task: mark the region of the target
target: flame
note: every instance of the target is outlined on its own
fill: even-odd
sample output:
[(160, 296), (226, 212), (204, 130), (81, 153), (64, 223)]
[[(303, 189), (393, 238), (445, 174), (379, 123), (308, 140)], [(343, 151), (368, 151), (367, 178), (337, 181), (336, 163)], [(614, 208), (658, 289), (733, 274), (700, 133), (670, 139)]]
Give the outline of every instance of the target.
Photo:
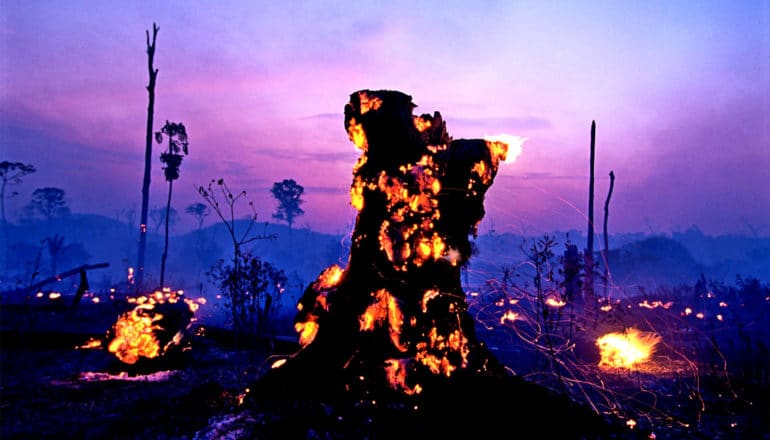
[(362, 211), (364, 203), (363, 193), (365, 185), (364, 181), (358, 176), (355, 179), (350, 191), (351, 201), (351, 205), (358, 211)]
[(299, 335), (299, 342), (302, 347), (304, 347), (311, 343), (315, 338), (317, 334), (318, 330), (318, 323), (313, 320), (308, 320), (310, 321), (295, 323), (295, 329)]
[(56, 300), (62, 297), (61, 293), (57, 292), (50, 292), (48, 296), (50, 300)]
[(470, 351), (467, 338), (459, 328), (445, 336), (439, 334), (437, 328), (433, 327), (428, 334), (428, 341), (418, 343), (416, 347), (418, 350), (415, 356), (415, 360), (419, 361), (425, 366), (434, 374), (442, 374), (448, 377), (458, 368), (458, 365), (453, 364), (447, 355), (453, 352), (460, 355), (460, 362), (459, 367), (464, 369), (467, 365), (467, 357)]
[(563, 307), (567, 304), (565, 300), (558, 299), (552, 296), (549, 296), (545, 301), (546, 305), (558, 308)]
[(359, 92), (360, 108), (360, 112), (362, 115), (366, 113), (371, 110), (378, 110), (382, 104), (382, 100), (378, 97), (369, 95), (365, 92)]
[(421, 133), (430, 128), (432, 124), (430, 120), (423, 119), (422, 117), (418, 116), (413, 116), (413, 122), (416, 129)]
[(501, 317), (500, 322), (500, 324), (505, 324), (506, 320), (512, 323), (519, 318), (518, 314), (510, 310), (509, 310), (505, 312), (505, 314)]
[(329, 267), (322, 272), (319, 276), (315, 283), (316, 285), (313, 287), (317, 290), (328, 289), (335, 287), (340, 281), (344, 272), (340, 266), (335, 264)]
[(80, 346), (74, 347), (77, 349), (87, 349), (98, 348), (102, 347), (102, 340), (95, 338), (89, 338), (89, 340), (84, 344)]
[(487, 136), (484, 137), (492, 156), (493, 163), (498, 163), (499, 160), (507, 163), (513, 163), (521, 153), (524, 142), (528, 140), (528, 138), (514, 135), (500, 134), (501, 135)]
[(598, 338), (596, 344), (600, 348), (601, 360), (598, 366), (604, 366), (630, 369), (636, 364), (646, 362), (654, 351), (656, 346), (661, 340), (660, 336), (651, 332), (643, 332), (631, 327), (625, 332), (618, 332), (608, 333)]
[(368, 142), (362, 126), (362, 125), (355, 120), (355, 118), (351, 118), (349, 122), (347, 131), (350, 139), (355, 145), (359, 149), (363, 151), (367, 151), (368, 147)]
[(400, 333), (403, 322), (403, 314), (398, 306), (397, 299), (385, 289), (380, 289), (371, 295), (375, 297), (375, 302), (369, 305), (365, 311), (359, 318), (360, 331), (371, 331), (375, 329), (375, 324), (382, 324), (387, 317), (389, 328), (390, 336), (393, 343), (399, 350), (406, 351), (406, 348), (400, 342)]
[(201, 298), (196, 301), (186, 298), (182, 299), (183, 290), (173, 291), (168, 288), (163, 288), (162, 291), (156, 291), (148, 295), (127, 298), (127, 302), (136, 305), (133, 309), (120, 315), (113, 327), (114, 339), (108, 344), (108, 350), (126, 364), (135, 364), (140, 357), (155, 358), (162, 354), (172, 346), (180, 344), (184, 336), (181, 330), (162, 348), (154, 332), (162, 329), (156, 322), (162, 320), (164, 315), (155, 311), (155, 304), (184, 302), (191, 312), (195, 313), (201, 304), (205, 303), (205, 299)]
[(673, 305), (673, 302), (669, 301), (665, 303), (659, 300), (653, 301), (651, 303), (647, 300), (645, 299), (644, 301), (638, 304), (640, 308), (641, 307), (649, 309), (661, 308), (668, 309)]
[(438, 290), (432, 289), (425, 291), (421, 302), (422, 306), (422, 311), (423, 313), (427, 313), (427, 303), (431, 300), (436, 297), (440, 294)]
[(153, 332), (161, 328), (155, 322), (163, 318), (163, 314), (146, 314), (146, 310), (151, 310), (154, 306), (150, 304), (141, 304), (120, 316), (114, 327), (115, 337), (108, 347), (109, 351), (113, 353), (124, 363), (133, 364), (137, 362), (140, 357), (153, 358), (160, 354), (160, 347), (159, 342)]

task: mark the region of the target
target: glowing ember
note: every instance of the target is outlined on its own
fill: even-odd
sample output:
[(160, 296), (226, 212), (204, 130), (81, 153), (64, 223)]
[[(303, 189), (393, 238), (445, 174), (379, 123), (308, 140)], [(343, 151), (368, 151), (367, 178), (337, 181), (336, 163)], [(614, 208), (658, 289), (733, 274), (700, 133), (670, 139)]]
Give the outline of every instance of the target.
[(661, 341), (661, 337), (655, 333), (649, 332), (643, 332), (632, 328), (624, 332), (615, 332), (606, 334), (598, 338), (596, 344), (600, 350), (601, 358), (599, 366), (606, 366), (610, 367), (631, 369), (635, 364), (642, 363), (648, 360), (653, 353), (657, 344)]
[(114, 326), (115, 337), (109, 345), (108, 350), (113, 353), (124, 363), (133, 364), (137, 362), (140, 357), (153, 358), (160, 354), (160, 345), (153, 332), (162, 328), (154, 323), (163, 318), (163, 314), (147, 314), (146, 312), (152, 309), (151, 305), (140, 304), (132, 310), (121, 315)]
[(98, 372), (84, 372), (80, 374), (78, 380), (86, 382), (93, 382), (114, 380), (115, 381), (140, 382), (160, 382), (168, 380), (179, 372), (166, 370), (144, 375), (130, 376), (127, 372), (122, 372), (118, 374), (113, 374)]
[(563, 307), (566, 305), (566, 301), (557, 298), (553, 296), (549, 296), (545, 301), (546, 305), (557, 308)]
[(500, 324), (505, 324), (506, 321), (513, 323), (514, 321), (518, 319), (518, 314), (514, 312), (509, 310), (510, 311), (506, 311), (504, 315), (502, 316), (500, 320)]
[(327, 289), (331, 288), (337, 285), (341, 279), (343, 274), (343, 270), (340, 266), (336, 265), (332, 265), (323, 271), (318, 278), (314, 287), (318, 290)]
[(662, 301), (658, 300), (650, 302), (649, 301), (645, 299), (643, 302), (639, 303), (639, 307), (641, 307), (649, 309), (653, 309), (658, 308), (669, 309), (673, 304), (674, 303), (670, 301), (663, 303)]
[(48, 296), (50, 300), (56, 300), (62, 297), (61, 293), (57, 292), (50, 292)]
[(406, 382), (406, 376), (407, 366), (410, 360), (411, 359), (386, 359), (384, 368), (387, 376), (388, 382), (392, 389), (403, 391), (406, 395), (418, 394), (422, 391), (422, 387), (418, 383), (413, 387), (409, 387)]
[(372, 304), (368, 306), (364, 314), (359, 317), (360, 330), (365, 331), (370, 331), (375, 329), (375, 325), (381, 325), (387, 317), (392, 342), (400, 351), (406, 351), (406, 347), (402, 346), (399, 340), (400, 338), (401, 327), (403, 323), (403, 314), (398, 306), (396, 298), (391, 295), (386, 289), (381, 289), (373, 294), (376, 301)]
[(285, 359), (280, 359), (274, 362), (271, 366), (272, 369), (278, 368), (285, 364), (287, 361), (287, 359), (283, 358)]
[(318, 331), (318, 326), (317, 322), (313, 321), (309, 321), (301, 323), (295, 323), (295, 329), (299, 335), (299, 342), (302, 347), (306, 346), (312, 342), (315, 338)]

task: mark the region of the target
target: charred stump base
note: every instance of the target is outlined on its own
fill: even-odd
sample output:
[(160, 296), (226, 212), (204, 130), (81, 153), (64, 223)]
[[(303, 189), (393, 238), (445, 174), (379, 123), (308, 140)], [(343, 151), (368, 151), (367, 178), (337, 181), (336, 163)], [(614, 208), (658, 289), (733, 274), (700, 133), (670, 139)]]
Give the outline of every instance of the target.
[(363, 90), (352, 94), (345, 108), (345, 128), (351, 141), (363, 152), (353, 170), (350, 202), (358, 211), (347, 268), (333, 266), (323, 271), (304, 293), (295, 319), (301, 350), (276, 364), (250, 388), (244, 405), (254, 419), (248, 430), (258, 438), (378, 438), (393, 435), (400, 437), (474, 435), (529, 428), (541, 435), (556, 435), (560, 438), (597, 438), (610, 432), (601, 419), (590, 411), (510, 374), (476, 337), (473, 318), (469, 314), (460, 271), (471, 255), (471, 241), (484, 214), (484, 197), (509, 149), (505, 139), (451, 139), (440, 114), (414, 116), (412, 97), (397, 91)]

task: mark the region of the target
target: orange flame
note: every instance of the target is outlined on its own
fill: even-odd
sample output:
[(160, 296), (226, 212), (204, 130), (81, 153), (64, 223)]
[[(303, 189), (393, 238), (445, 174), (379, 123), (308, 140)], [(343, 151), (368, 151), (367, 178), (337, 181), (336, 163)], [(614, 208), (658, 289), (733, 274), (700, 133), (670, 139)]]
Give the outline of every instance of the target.
[(316, 290), (329, 289), (336, 286), (340, 281), (344, 272), (340, 266), (335, 264), (325, 269), (319, 276), (315, 283), (316, 284), (314, 287)]
[(375, 329), (375, 324), (382, 324), (387, 317), (391, 340), (396, 347), (402, 351), (406, 351), (406, 347), (402, 346), (400, 342), (400, 333), (403, 322), (403, 314), (398, 306), (397, 299), (385, 289), (381, 289), (372, 294), (375, 298), (375, 302), (369, 305), (365, 311), (359, 318), (360, 331), (371, 331)]
[(639, 307), (650, 309), (660, 308), (669, 309), (673, 304), (673, 302), (669, 301), (664, 303), (660, 300), (656, 300), (651, 302), (645, 299), (643, 302), (639, 303)]
[(644, 332), (631, 328), (624, 332), (615, 332), (606, 334), (598, 338), (596, 344), (600, 350), (601, 358), (599, 366), (606, 366), (610, 367), (632, 369), (636, 364), (646, 362), (654, 352), (656, 345), (662, 340), (661, 336), (651, 332)]
[(558, 299), (552, 296), (549, 296), (545, 301), (546, 305), (558, 308), (563, 307), (567, 304), (565, 300)]
[(133, 364), (137, 362), (140, 357), (153, 358), (160, 354), (160, 344), (153, 331), (161, 328), (155, 322), (163, 318), (163, 314), (146, 314), (145, 312), (154, 308), (152, 304), (141, 304), (120, 316), (114, 327), (115, 337), (109, 345), (108, 350), (113, 353), (124, 363)]
[(371, 110), (378, 110), (382, 104), (382, 100), (378, 97), (369, 95), (365, 92), (360, 92), (359, 97), (361, 105), (360, 106), (360, 112), (362, 115), (366, 113)]
[[(172, 339), (162, 348), (153, 331), (162, 329), (156, 322), (163, 319), (163, 315), (154, 311), (156, 304), (184, 302), (192, 313), (197, 311), (200, 305), (205, 303), (205, 298), (198, 298), (197, 301), (185, 298), (181, 299), (182, 291), (172, 291), (167, 287), (160, 291), (156, 291), (148, 295), (134, 298), (127, 298), (128, 303), (137, 304), (133, 309), (120, 315), (113, 327), (114, 339), (108, 344), (108, 350), (126, 364), (135, 364), (141, 357), (154, 358), (162, 354), (172, 346), (180, 344), (183, 338), (182, 331), (177, 332)], [(100, 345), (92, 345), (97, 348)]]
[(368, 142), (362, 126), (362, 125), (355, 120), (355, 118), (351, 118), (348, 127), (347, 131), (350, 139), (355, 145), (359, 149), (363, 151), (367, 151), (368, 147)]
[(490, 136), (485, 136), (485, 140), (490, 151), (493, 163), (496, 164), (500, 161), (511, 163), (522, 153), (522, 146), (528, 138), (513, 135), (501, 134), (500, 135)]
[(413, 116), (413, 122), (416, 129), (421, 133), (430, 128), (432, 124), (430, 120), (423, 119), (422, 117), (418, 116)]
[(299, 335), (299, 342), (302, 347), (304, 347), (311, 343), (315, 338), (317, 334), (318, 330), (318, 323), (312, 320), (304, 322), (295, 324), (295, 329)]

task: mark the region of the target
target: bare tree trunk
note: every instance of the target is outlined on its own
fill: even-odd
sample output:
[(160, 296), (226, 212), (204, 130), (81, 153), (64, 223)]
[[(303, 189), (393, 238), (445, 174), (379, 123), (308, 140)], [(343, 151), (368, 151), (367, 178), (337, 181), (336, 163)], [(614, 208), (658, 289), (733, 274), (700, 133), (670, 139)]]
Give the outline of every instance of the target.
[(595, 132), (596, 124), (593, 120), (591, 126), (590, 151), (590, 167), (589, 190), (588, 215), (587, 248), (584, 255), (585, 267), (584, 300), (585, 299), (586, 312), (592, 313), (596, 306), (593, 278), (593, 249), (594, 227), (594, 182), (595, 146)]
[(149, 82), (147, 87), (148, 93), (148, 101), (146, 135), (145, 164), (142, 192), (142, 200), (139, 243), (138, 257), (138, 261), (136, 269), (136, 286), (137, 290), (141, 290), (143, 286), (146, 240), (148, 208), (149, 202), (149, 190), (151, 179), (152, 146), (153, 130), (153, 121), (155, 98), (155, 87), (158, 70), (153, 66), (157, 33), (159, 29), (157, 25), (153, 22), (153, 33), (151, 42), (149, 31), (146, 31), (146, 38), (148, 61)]
[(173, 180), (169, 180), (169, 188), (166, 211), (165, 226), (164, 250), (162, 255), (160, 277), (160, 288), (165, 287), (164, 283), (166, 262), (168, 253), (169, 233), (169, 229), (170, 213), (172, 193), (173, 184)]
[(604, 247), (603, 257), (602, 258), (604, 266), (604, 287), (603, 296), (607, 298), (607, 289), (610, 279), (609, 275), (608, 252), (608, 226), (609, 206), (614, 187), (615, 176), (613, 171), (610, 171), (609, 175), (610, 179), (610, 184), (607, 197), (604, 206), (604, 220), (603, 225)]

